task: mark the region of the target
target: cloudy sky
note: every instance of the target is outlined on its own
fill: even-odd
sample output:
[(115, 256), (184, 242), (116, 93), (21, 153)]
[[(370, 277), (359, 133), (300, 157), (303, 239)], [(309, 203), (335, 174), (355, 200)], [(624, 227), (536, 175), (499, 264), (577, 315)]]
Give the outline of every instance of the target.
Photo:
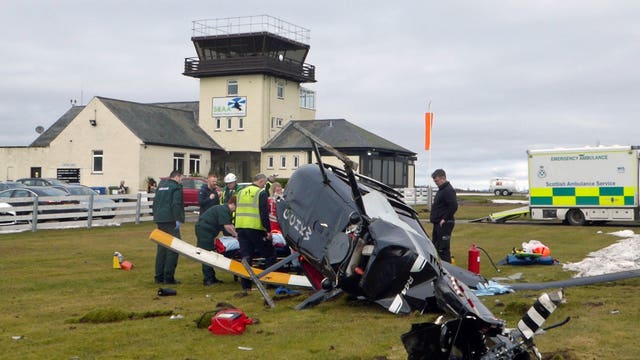
[[(486, 190), (491, 176), (517, 177), (520, 187), (526, 187), (526, 149), (640, 143), (640, 1), (548, 1), (381, 1), (132, 1), (45, 1), (23, 0), (0, 4), (0, 146), (27, 145), (36, 138), (35, 126), (49, 126), (70, 107), (70, 98), (85, 105), (94, 95), (140, 102), (187, 101), (198, 99), (198, 79), (182, 76), (184, 58), (196, 56), (190, 39), (193, 20), (268, 14), (311, 30), (311, 50), (307, 62), (316, 66), (317, 83), (305, 85), (317, 92), (317, 118), (344, 118), (418, 153), (416, 183), (431, 183), (428, 174), (437, 167), (445, 168), (454, 187)], [(435, 117), (431, 151), (424, 151), (424, 113), (430, 100)]]

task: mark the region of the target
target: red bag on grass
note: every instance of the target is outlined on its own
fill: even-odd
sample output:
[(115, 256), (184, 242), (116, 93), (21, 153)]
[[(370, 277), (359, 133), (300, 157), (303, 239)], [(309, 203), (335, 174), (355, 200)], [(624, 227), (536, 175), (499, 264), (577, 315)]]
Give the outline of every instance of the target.
[(213, 316), (211, 320), (211, 324), (208, 328), (209, 331), (217, 335), (241, 335), (245, 330), (247, 325), (253, 324), (253, 320), (245, 315), (243, 311), (239, 309), (226, 309), (220, 311)]

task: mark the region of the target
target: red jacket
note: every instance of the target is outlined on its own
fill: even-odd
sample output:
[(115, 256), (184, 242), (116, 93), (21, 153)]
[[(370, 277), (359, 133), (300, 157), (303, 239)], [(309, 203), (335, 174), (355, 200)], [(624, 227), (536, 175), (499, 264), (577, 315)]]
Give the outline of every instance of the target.
[(269, 222), (270, 220), (271, 231), (277, 231), (281, 233), (282, 231), (279, 225), (277, 218), (276, 200), (272, 197), (269, 197), (267, 202), (268, 206)]

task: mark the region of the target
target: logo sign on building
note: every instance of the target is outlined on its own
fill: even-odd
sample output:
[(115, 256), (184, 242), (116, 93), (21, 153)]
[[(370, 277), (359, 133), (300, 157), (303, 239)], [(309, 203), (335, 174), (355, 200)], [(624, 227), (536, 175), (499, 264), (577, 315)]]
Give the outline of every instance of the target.
[(247, 97), (222, 97), (220, 98), (212, 98), (212, 113), (213, 117), (242, 117), (246, 116)]

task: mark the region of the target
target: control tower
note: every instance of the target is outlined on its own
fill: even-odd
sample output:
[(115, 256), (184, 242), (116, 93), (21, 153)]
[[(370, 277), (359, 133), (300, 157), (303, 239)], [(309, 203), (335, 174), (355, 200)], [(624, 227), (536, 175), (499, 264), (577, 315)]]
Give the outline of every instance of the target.
[(196, 49), (197, 57), (185, 59), (185, 68), (184, 75), (199, 78), (218, 76), (253, 74), (261, 74), (270, 75), (301, 83), (315, 82), (315, 66), (304, 63), (309, 51), (310, 30), (267, 15), (256, 16), (194, 21), (192, 40)]
[(198, 78), (200, 83), (199, 125), (227, 151), (228, 155), (212, 160), (214, 169), (221, 177), (225, 173), (234, 172), (241, 181), (246, 181), (254, 174), (267, 167), (261, 157), (261, 147), (290, 120), (315, 120), (315, 92), (305, 88), (300, 84), (316, 82), (314, 65), (304, 63), (310, 49), (310, 30), (267, 15), (193, 21), (192, 41), (198, 57), (185, 58), (183, 75)]

